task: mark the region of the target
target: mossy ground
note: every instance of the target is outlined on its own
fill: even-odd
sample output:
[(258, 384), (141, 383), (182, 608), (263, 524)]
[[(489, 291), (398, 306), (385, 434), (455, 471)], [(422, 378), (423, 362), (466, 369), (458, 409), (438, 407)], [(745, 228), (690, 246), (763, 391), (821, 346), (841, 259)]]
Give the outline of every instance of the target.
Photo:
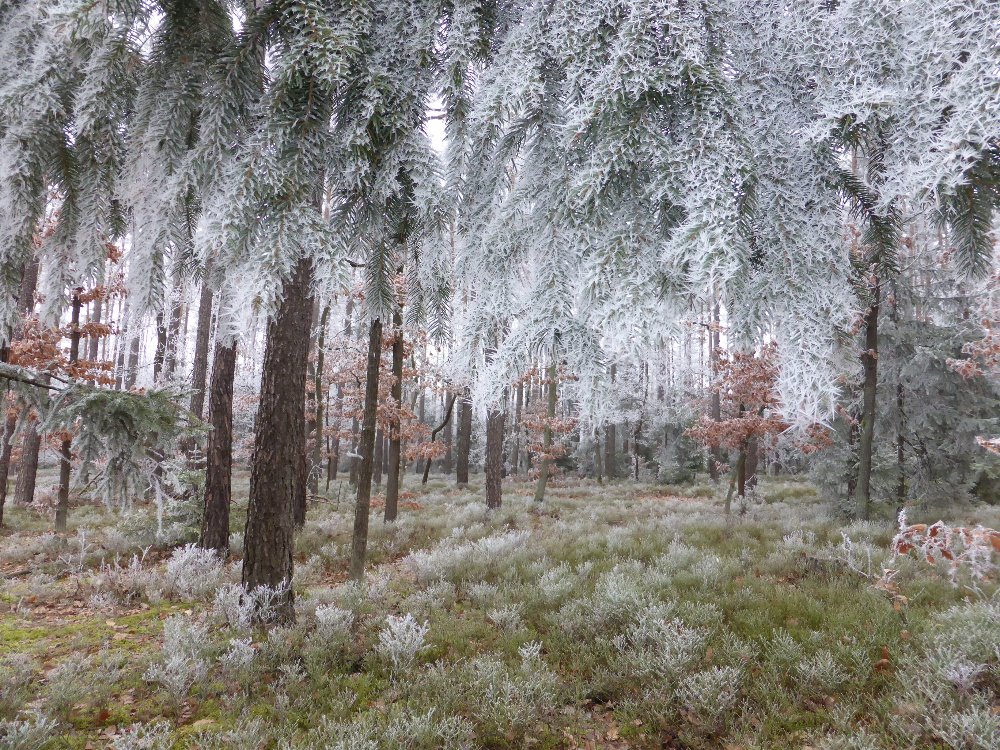
[[(220, 653), (233, 633), (213, 617), (211, 601), (121, 601), (102, 595), (96, 571), (117, 555), (102, 544), (118, 517), (98, 507), (74, 508), (70, 533), (62, 540), (46, 536), (47, 518), (26, 509), (10, 508), (0, 544), (0, 571), (6, 578), (0, 597), (0, 664), (29, 659), (32, 680), (3, 694), (0, 719), (39, 710), (59, 720), (57, 736), (45, 747), (102, 748), (127, 726), (166, 718), (176, 747), (209, 747), (205, 738), (261, 720), (268, 727), (260, 746), (308, 746), (322, 716), (342, 723), (433, 709), (469, 722), (476, 746), (551, 748), (803, 748), (859, 733), (872, 741), (863, 747), (947, 747), (930, 733), (916, 734), (908, 746), (899, 744), (892, 728), (906, 718), (899, 673), (927, 649), (938, 618), (948, 609), (993, 596), (996, 584), (983, 582), (977, 592), (950, 583), (941, 571), (916, 560), (901, 560), (894, 593), (873, 586), (893, 534), (892, 520), (847, 526), (831, 517), (812, 487), (800, 482), (764, 482), (762, 503), (723, 518), (719, 487), (556, 481), (543, 504), (534, 505), (528, 483), (506, 484), (504, 509), (487, 515), (479, 486), (460, 489), (440, 480), (416, 488), (397, 525), (384, 525), (373, 510), (370, 558), (374, 581), (352, 605), (357, 617), (351, 643), (326, 653), (316, 647), (308, 610), (282, 644), (261, 649), (270, 655), (248, 681), (214, 668), (183, 697), (173, 696), (142, 678), (149, 665), (160, 658), (162, 622), (175, 613), (210, 621)], [(652, 684), (668, 678), (623, 668), (620, 654), (631, 627), (655, 607), (668, 607), (674, 618), (707, 634), (687, 675), (730, 667), (740, 674), (736, 697), (723, 715), (700, 713), (682, 699), (682, 685)], [(352, 508), (346, 489), (340, 503), (317, 504), (297, 540), (298, 599), (343, 602)], [(516, 666), (521, 645), (540, 641), (545, 666), (556, 676), (550, 703), (499, 719), (461, 693), (476, 687), (469, 671), (480, 656)], [(428, 624), (427, 646), (406, 678), (393, 674), (374, 652), (386, 615), (409, 612)], [(515, 548), (497, 558), (475, 552), (477, 541), (516, 531), (526, 532)], [(866, 550), (853, 567), (840, 550), (844, 533)], [(978, 507), (963, 514), (996, 525), (996, 512)], [(80, 664), (78, 692), (67, 686), (68, 662)], [(241, 531), (246, 501), (236, 503), (232, 531)], [(250, 633), (257, 649), (268, 642), (267, 632)], [(996, 705), (995, 683), (978, 687)], [(162, 565), (164, 550), (147, 558), (150, 566)], [(871, 565), (873, 579), (858, 573), (859, 565)], [(818, 677), (800, 665), (820, 664)], [(80, 528), (93, 541), (79, 543)]]

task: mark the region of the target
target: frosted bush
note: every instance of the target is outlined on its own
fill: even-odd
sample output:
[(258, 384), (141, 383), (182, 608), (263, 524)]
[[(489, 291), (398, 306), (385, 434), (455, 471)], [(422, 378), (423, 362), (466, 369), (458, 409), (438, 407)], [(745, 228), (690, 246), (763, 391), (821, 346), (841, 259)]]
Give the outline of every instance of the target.
[(520, 629), (523, 625), (522, 619), (519, 606), (515, 605), (490, 610), (487, 614), (487, 619), (503, 631), (510, 632), (514, 632)]
[(706, 629), (689, 627), (680, 620), (668, 618), (672, 608), (651, 607), (640, 615), (639, 619), (624, 633), (614, 638), (613, 643), (618, 653), (618, 666), (626, 675), (659, 681), (674, 682), (704, 656), (709, 633)]
[(186, 697), (192, 686), (207, 679), (209, 664), (208, 656), (212, 647), (207, 624), (192, 620), (182, 615), (173, 615), (164, 622), (164, 641), (162, 651), (162, 661), (149, 667), (143, 676), (146, 681), (159, 684), (178, 701)]
[(189, 544), (181, 548), (175, 549), (167, 563), (163, 577), (162, 588), (165, 596), (183, 599), (199, 599), (206, 598), (214, 593), (223, 581), (224, 564), (215, 551)]
[(499, 587), (492, 583), (478, 582), (471, 585), (468, 590), (469, 598), (476, 604), (480, 606), (484, 606), (496, 601), (499, 596)]
[(149, 724), (137, 724), (125, 729), (112, 738), (109, 746), (110, 750), (170, 750), (172, 745), (171, 736), (171, 725), (165, 721), (157, 721)]
[(364, 592), (368, 600), (374, 604), (379, 604), (384, 602), (389, 593), (391, 578), (391, 574), (387, 571), (383, 570), (376, 573), (369, 573), (364, 580)]
[(938, 734), (941, 740), (955, 750), (996, 750), (1000, 745), (1000, 717), (986, 701), (981, 701), (963, 711), (942, 715)]
[(538, 583), (538, 589), (543, 599), (550, 602), (561, 599), (570, 594), (577, 583), (569, 566), (565, 562), (541, 574)]
[(133, 541), (122, 531), (116, 527), (110, 527), (104, 531), (101, 546), (108, 551), (116, 555), (126, 554), (133, 546)]
[(313, 555), (304, 563), (296, 564), (293, 575), (293, 585), (296, 587), (302, 587), (320, 580), (324, 571), (325, 564), (320, 557)]
[(411, 611), (418, 611), (429, 615), (433, 611), (448, 608), (456, 601), (457, 594), (454, 584), (447, 581), (439, 581), (428, 585), (425, 589), (416, 591), (405, 599), (405, 608)]
[(136, 600), (146, 597), (155, 599), (159, 595), (158, 578), (155, 572), (144, 567), (145, 559), (151, 548), (142, 549), (141, 555), (132, 555), (127, 565), (122, 566), (120, 558), (116, 557), (112, 563), (102, 565), (96, 579), (95, 584), (99, 589), (105, 589), (117, 595), (126, 601)]
[(782, 544), (787, 547), (794, 549), (810, 548), (815, 546), (816, 542), (816, 534), (810, 530), (806, 530), (796, 529), (783, 537)]
[(316, 608), (315, 615), (317, 623), (317, 635), (326, 642), (341, 642), (350, 638), (355, 618), (354, 613), (331, 603), (330, 605), (321, 605)]
[(37, 678), (40, 665), (35, 659), (26, 654), (14, 653), (4, 658), (0, 665), (0, 715), (15, 715), (20, 709), (25, 698), (25, 690), (33, 684)]
[(965, 658), (981, 662), (992, 659), (1000, 661), (998, 650), (1000, 642), (1000, 599), (982, 600), (951, 607), (934, 618), (934, 629), (933, 642), (936, 647), (955, 650)]
[(878, 578), (882, 575), (890, 556), (888, 552), (875, 546), (869, 542), (855, 541), (848, 535), (842, 532), (842, 541), (837, 555), (848, 567), (861, 573), (871, 578)]
[(97, 592), (88, 597), (88, 606), (95, 611), (109, 613), (114, 611), (118, 604), (118, 599), (110, 592)]
[(213, 605), (213, 613), (231, 627), (240, 630), (248, 630), (255, 624), (266, 625), (277, 621), (280, 609), (286, 600), (288, 593), (288, 584), (280, 584), (274, 587), (263, 585), (247, 592), (240, 584), (224, 584), (216, 590)]
[(540, 641), (533, 641), (522, 644), (519, 648), (518, 653), (522, 660), (522, 670), (530, 670), (532, 665), (541, 662), (541, 653), (543, 645)]
[(230, 552), (235, 555), (242, 555), (244, 551), (244, 534), (241, 532), (234, 532), (230, 534), (228, 542)]
[(274, 747), (273, 732), (269, 725), (258, 719), (247, 720), (241, 716), (239, 724), (236, 728), (223, 732), (213, 731), (203, 732), (187, 738), (184, 746), (185, 750), (245, 750), (252, 748)]
[(57, 725), (55, 721), (39, 714), (38, 714), (23, 720), (4, 721), (0, 720), (0, 750), (40, 750), (53, 738)]
[(249, 670), (253, 665), (257, 655), (257, 651), (253, 647), (251, 638), (244, 639), (230, 639), (228, 650), (219, 657), (219, 664), (228, 671), (238, 674)]
[(755, 659), (759, 652), (759, 647), (753, 642), (741, 638), (733, 632), (726, 630), (721, 633), (721, 646), (719, 650), (720, 656), (723, 660), (737, 662), (745, 666)]
[(367, 713), (349, 722), (338, 722), (323, 716), (317, 727), (309, 732), (308, 743), (305, 747), (296, 744), (295, 749), (326, 750), (470, 750), (474, 745), (474, 736), (471, 724), (466, 720), (459, 717), (439, 717), (436, 709), (431, 709), (424, 713), (412, 713), (393, 706), (387, 721)]
[(862, 728), (852, 729), (850, 731), (836, 734), (821, 739), (817, 742), (820, 750), (881, 750), (881, 745)]
[(521, 529), (500, 534), (487, 536), (475, 541), (460, 543), (450, 538), (431, 550), (413, 552), (404, 559), (404, 565), (423, 583), (440, 578), (452, 579), (460, 576), (471, 578), (488, 570), (509, 567), (516, 561), (518, 553), (530, 537), (530, 533)]
[(823, 649), (810, 656), (804, 658), (796, 663), (795, 672), (801, 686), (807, 694), (829, 694), (837, 690), (847, 679), (847, 675), (839, 665), (831, 652)]
[(785, 629), (778, 629), (773, 634), (766, 647), (767, 655), (770, 660), (780, 666), (788, 668), (799, 662), (802, 657), (802, 647)]
[(83, 655), (74, 654), (48, 672), (46, 679), (46, 706), (49, 713), (61, 717), (67, 715), (73, 706), (84, 701), (91, 692), (94, 682), (92, 666)]
[(427, 648), (425, 641), (428, 630), (427, 621), (420, 625), (410, 613), (402, 617), (390, 615), (386, 618), (386, 625), (379, 633), (379, 642), (376, 650), (384, 659), (390, 663), (393, 673), (397, 674), (409, 670), (414, 664), (419, 653)]
[(735, 703), (739, 692), (740, 674), (739, 670), (729, 666), (713, 668), (692, 674), (685, 678), (676, 692), (676, 696), (681, 705), (704, 725), (715, 726), (724, 723), (725, 717)]
[(437, 718), (435, 709), (431, 708), (425, 713), (413, 713), (405, 712), (394, 715), (380, 733), (380, 746), (386, 750), (406, 749), (418, 750), (470, 750), (475, 746), (473, 728), (466, 719), (452, 716)]
[(532, 649), (522, 655), (522, 661), (519, 670), (510, 670), (498, 659), (490, 657), (480, 657), (473, 660), (471, 665), (480, 698), (479, 705), (485, 719), (490, 723), (505, 730), (510, 727), (525, 727), (554, 706), (557, 682), (556, 676), (544, 663), (536, 650)]
[(693, 565), (691, 571), (695, 576), (699, 578), (703, 586), (708, 587), (714, 585), (725, 577), (728, 571), (728, 566), (721, 558), (715, 555), (704, 555)]

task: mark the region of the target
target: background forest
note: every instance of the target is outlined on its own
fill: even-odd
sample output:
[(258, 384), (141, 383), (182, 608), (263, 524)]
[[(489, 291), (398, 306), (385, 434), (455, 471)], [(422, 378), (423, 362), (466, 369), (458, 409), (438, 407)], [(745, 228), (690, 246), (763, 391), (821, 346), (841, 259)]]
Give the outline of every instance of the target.
[(1000, 746), (1000, 607), (996, 592), (1000, 518), (1000, 298), (996, 211), (1000, 206), (1000, 8), (991, 0), (704, 0), (0, 0), (0, 376), (4, 397), (0, 490), (0, 748), (421, 748), (454, 747), (995, 748)]

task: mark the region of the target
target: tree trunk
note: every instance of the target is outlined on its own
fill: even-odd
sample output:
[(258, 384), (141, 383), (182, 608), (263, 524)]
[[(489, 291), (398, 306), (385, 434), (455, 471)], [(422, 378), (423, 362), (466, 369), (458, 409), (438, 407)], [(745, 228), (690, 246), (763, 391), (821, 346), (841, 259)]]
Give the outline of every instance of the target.
[(312, 303), (310, 293), (313, 272), (309, 259), (299, 259), (291, 277), (284, 284), (281, 304), (275, 318), (268, 323), (253, 451), (242, 582), (247, 591), (262, 586), (285, 586), (288, 592), (279, 606), (278, 617), (286, 623), (294, 620), (292, 586), (295, 511), (299, 499), (305, 494), (305, 422), (304, 418), (305, 388)]
[[(605, 451), (604, 470), (606, 477), (610, 480), (617, 477), (616, 445), (617, 441), (616, 426), (614, 423), (608, 423), (605, 428)], [(610, 374), (612, 385), (615, 383), (617, 366), (612, 364), (610, 370)]]
[(595, 472), (596, 480), (599, 485), (603, 483), (603, 475), (602, 448), (600, 438), (600, 431), (596, 428), (593, 435), (594, 439), (594, 454)]
[(512, 429), (513, 438), (512, 442), (511, 471), (515, 474), (519, 472), (521, 440), (521, 422), (524, 397), (524, 387), (523, 382), (519, 382), (516, 388), (515, 395), (515, 408)]
[(548, 397), (546, 414), (547, 420), (543, 432), (543, 452), (546, 454), (541, 461), (538, 479), (536, 486), (534, 497), (535, 502), (543, 502), (545, 490), (550, 471), (551, 459), (548, 455), (552, 447), (553, 441), (553, 433), (551, 424), (555, 417), (557, 390), (557, 371), (555, 361), (547, 369), (548, 389)]
[(237, 346), (235, 342), (228, 345), (217, 343), (215, 347), (208, 408), (208, 421), (211, 428), (207, 441), (204, 510), (199, 544), (206, 549), (215, 549), (223, 558), (228, 552), (231, 497), (231, 481), (233, 426), (233, 400)]
[(198, 320), (196, 332), (195, 349), (192, 364), (192, 374), (191, 378), (192, 388), (190, 411), (200, 419), (203, 417), (207, 379), (209, 347), (211, 335), (211, 330), (213, 299), (213, 291), (210, 279), (212, 271), (212, 262), (210, 258), (206, 263), (202, 276), (202, 280), (198, 310)]
[(400, 469), (402, 448), (401, 424), (402, 381), (404, 348), (401, 312), (398, 306), (393, 315), (392, 375), (391, 396), (395, 413), (389, 432), (386, 494), (384, 520), (388, 522), (396, 520), (398, 511), (398, 500), (401, 475)]
[[(115, 345), (116, 354), (115, 369), (115, 382), (114, 386), (115, 390), (120, 390), (124, 387), (126, 360), (126, 349), (124, 337), (120, 334), (116, 336)], [(127, 317), (127, 313), (123, 312), (127, 309), (127, 300), (119, 306), (119, 324), (123, 318)]]
[[(492, 408), (487, 412), (485, 458), (485, 489), (486, 505), (488, 509), (500, 508), (502, 504), (502, 474), (504, 453), (503, 448), (504, 426), (506, 414), (501, 408)], [(500, 403), (506, 404), (506, 394)]]
[[(69, 486), (71, 474), (72, 459), (71, 438), (66, 437), (61, 441), (60, 454), (60, 470), (55, 525), (56, 532), (65, 532), (67, 527), (69, 504)], [(75, 289), (72, 299), (71, 327), (69, 363), (75, 363), (79, 358), (80, 332), (79, 327), (80, 319), (81, 303), (79, 295), (82, 289)]]
[[(450, 421), (456, 399), (456, 395), (452, 394), (448, 399), (445, 415), (441, 424), (432, 431), (430, 442), (433, 443), (438, 433), (443, 430), (447, 430), (446, 435), (450, 433)], [(422, 484), (427, 484), (429, 473), (432, 459), (428, 458), (423, 471)]]
[[(710, 365), (713, 377), (717, 376), (719, 352), (721, 345), (721, 336), (719, 328), (720, 322), (720, 306), (717, 301), (712, 308), (713, 328), (711, 335)], [(710, 478), (714, 483), (720, 477), (718, 468), (722, 461), (722, 451), (721, 446), (717, 445), (710, 448), (709, 467)], [(718, 390), (713, 387), (711, 401), (711, 419), (716, 422), (721, 421), (721, 395)]]
[(472, 428), (472, 406), (469, 397), (469, 389), (465, 388), (459, 404), (459, 414), (457, 444), (456, 481), (458, 486), (463, 487), (469, 485), (469, 474)]
[(157, 342), (153, 362), (153, 381), (158, 384), (161, 378), (161, 374), (163, 370), (167, 344), (167, 330), (162, 312), (156, 314), (156, 326)]
[(897, 406), (898, 422), (896, 439), (898, 480), (897, 487), (897, 515), (903, 509), (906, 500), (907, 488), (905, 468), (905, 441), (904, 430), (905, 426), (904, 415), (904, 387), (901, 381), (897, 386)]
[(318, 495), (320, 474), (322, 469), (324, 441), (324, 421), (325, 395), (323, 391), (323, 377), (325, 365), (325, 336), (330, 310), (329, 306), (324, 306), (320, 319), (317, 341), (317, 356), (314, 371), (314, 400), (315, 410), (313, 436), (313, 448), (309, 471), (309, 490), (312, 495)]
[(362, 580), (364, 576), (370, 509), (371, 489), (374, 467), (379, 380), (382, 338), (382, 323), (379, 318), (370, 322), (363, 418), (360, 440), (359, 451), (357, 496), (352, 541), (352, 551), (350, 567), (350, 577), (355, 580)]
[(23, 270), (18, 295), (18, 307), (23, 315), (30, 315), (34, 308), (35, 296), (39, 274), (40, 263), (37, 255), (33, 255), (25, 264)]
[(382, 476), (384, 467), (385, 439), (384, 431), (381, 429), (377, 429), (376, 433), (374, 453), (373, 459), (374, 463), (373, 467), (374, 481), (376, 485), (381, 486)]
[(130, 343), (127, 371), (125, 379), (125, 386), (126, 390), (131, 390), (135, 385), (137, 379), (140, 355), (141, 340), (137, 332), (133, 337)]
[(878, 343), (878, 322), (880, 294), (877, 278), (873, 290), (873, 299), (864, 317), (865, 335), (865, 350), (861, 356), (863, 367), (863, 402), (859, 440), (859, 462), (856, 511), (859, 518), (868, 520), (870, 512), (870, 496), (874, 429), (876, 406)]
[(176, 373), (181, 355), (182, 338), (181, 333), (184, 314), (184, 286), (182, 281), (178, 280), (174, 285), (175, 303), (171, 310), (166, 342), (163, 369), (163, 376), (165, 381), (170, 381)]
[(759, 448), (759, 440), (757, 436), (751, 436), (747, 443), (747, 457), (745, 470), (746, 476), (745, 480), (746, 486), (752, 490), (756, 489), (758, 482)]
[[(98, 358), (99, 346), (102, 337), (92, 333), (88, 340), (88, 350), (87, 359), (94, 363)], [(94, 298), (92, 310), (88, 318), (88, 322), (93, 322), (99, 324), (102, 322), (103, 306), (102, 298), (99, 296)]]
[(0, 449), (0, 528), (4, 527), (3, 513), (8, 491), (9, 470), (13, 444), (13, 438), (17, 423), (17, 416), (13, 409), (9, 409), (4, 425), (2, 439), (4, 440)]
[(740, 447), (736, 467), (737, 495), (741, 498), (745, 498), (746, 482), (747, 454), (747, 448), (745, 444)]
[[(7, 496), (13, 443), (17, 426), (17, 412), (11, 408), (6, 411), (6, 415), (3, 432), (3, 442), (0, 448), (0, 528), (3, 528), (3, 511)], [(34, 256), (24, 264), (18, 296), (18, 308), (22, 315), (28, 315), (34, 306), (34, 297), (38, 275), (38, 259)], [(5, 344), (0, 350), (0, 361), (7, 362), (10, 347)], [(21, 331), (14, 331), (10, 337), (11, 341), (19, 337)], [(6, 408), (6, 401), (0, 398), (0, 403)], [(37, 449), (36, 451), (36, 466), (37, 464)]]
[(359, 452), (360, 449), (359, 444), (360, 436), (359, 432), (360, 426), (357, 418), (352, 418), (352, 443), (350, 464), (349, 477), (349, 483), (356, 487), (358, 484), (359, 459), (355, 457), (361, 454)]
[(15, 486), (14, 503), (20, 506), (33, 504), (42, 437), (38, 430), (38, 417), (30, 417), (24, 429), (24, 435), (22, 439), (20, 459), (18, 463), (17, 477)]
[[(454, 456), (453, 445), (454, 429), (453, 420), (448, 420), (444, 422), (444, 429), (442, 433), (442, 439), (445, 446), (445, 454), (441, 460), (439, 468), (445, 476), (450, 476), (454, 470)], [(447, 407), (449, 417), (455, 402), (455, 396), (452, 396), (450, 402)]]

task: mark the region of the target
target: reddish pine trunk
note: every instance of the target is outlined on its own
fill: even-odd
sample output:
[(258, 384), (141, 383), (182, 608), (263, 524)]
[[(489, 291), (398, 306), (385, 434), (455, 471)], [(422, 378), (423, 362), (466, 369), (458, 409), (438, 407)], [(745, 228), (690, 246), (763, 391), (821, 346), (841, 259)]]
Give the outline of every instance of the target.
[(329, 314), (329, 307), (324, 307), (320, 319), (317, 343), (317, 357), (314, 372), (314, 401), (315, 413), (313, 419), (313, 445), (309, 477), (309, 488), (312, 495), (319, 495), (319, 482), (322, 465), (324, 442), (324, 412), (326, 396), (323, 391), (323, 374), (325, 366), (325, 335)]
[(208, 420), (211, 431), (208, 437), (206, 451), (206, 475), (204, 509), (200, 539), (201, 546), (207, 549), (215, 549), (222, 557), (227, 554), (229, 547), (229, 529), (231, 497), (232, 440), (233, 436), (232, 412), (237, 346), (233, 343), (227, 346), (216, 344), (210, 389)]
[[(55, 531), (60, 532), (66, 531), (68, 518), (69, 502), (69, 488), (72, 460), (71, 439), (67, 437), (62, 440), (60, 451), (60, 470), (57, 506), (55, 520)], [(80, 333), (79, 328), (81, 305), (79, 294), (83, 289), (76, 289), (73, 295), (72, 302), (71, 329), (71, 342), (69, 360), (70, 364), (76, 362), (79, 357)]]
[(469, 482), (469, 473), (472, 427), (472, 409), (468, 389), (466, 389), (459, 403), (459, 414), (457, 444), (456, 478), (458, 486), (467, 486)]
[(212, 269), (212, 261), (208, 260), (203, 273), (199, 302), (195, 346), (192, 366), (192, 392), (190, 406), (190, 411), (200, 419), (203, 418), (208, 366), (209, 345), (211, 336), (211, 329), (213, 298), (213, 292), (210, 280)]
[(292, 588), (295, 509), (305, 492), (305, 387), (312, 302), (310, 296), (312, 268), (308, 259), (300, 259), (291, 277), (285, 282), (279, 311), (268, 326), (255, 431), (245, 543), (242, 583), (248, 591), (263, 585), (288, 587), (288, 593), (278, 610), (280, 619), (287, 622), (294, 620)]
[[(718, 366), (719, 349), (721, 345), (721, 335), (718, 328), (720, 323), (720, 307), (717, 302), (713, 308), (713, 329), (711, 333), (711, 345), (710, 358), (712, 374), (715, 376)], [(720, 445), (711, 447), (709, 461), (709, 470), (711, 481), (717, 481), (719, 477), (718, 468), (722, 461), (722, 450)], [(711, 419), (716, 422), (721, 421), (721, 395), (718, 390), (713, 389), (711, 400)]]
[[(17, 413), (11, 409), (6, 416), (2, 438), (3, 442), (0, 451), (0, 528), (3, 528), (3, 512), (7, 496), (14, 435), (17, 425)], [(24, 265), (18, 296), (18, 308), (22, 314), (27, 315), (33, 309), (38, 273), (38, 260), (34, 256)], [(6, 362), (9, 352), (8, 346), (4, 345), (0, 350), (0, 361)], [(16, 330), (11, 338), (16, 339), (19, 334)]]
[(374, 461), (380, 363), (381, 356), (382, 324), (380, 319), (375, 319), (370, 323), (363, 419), (360, 440), (359, 451), (357, 497), (352, 542), (352, 552), (350, 568), (350, 577), (355, 580), (361, 580), (364, 575), (369, 521), (372, 477), (374, 469)]
[(392, 352), (392, 374), (393, 378), (391, 394), (396, 412), (393, 424), (390, 429), (388, 448), (386, 496), (384, 520), (388, 522), (396, 519), (398, 512), (398, 501), (401, 473), (400, 469), (402, 448), (400, 412), (401, 408), (403, 360), (404, 350), (401, 312), (397, 309), (393, 316), (394, 334)]
[(876, 400), (878, 347), (879, 292), (877, 279), (873, 292), (873, 300), (864, 317), (865, 332), (865, 350), (861, 357), (863, 368), (863, 400), (859, 439), (859, 451), (857, 497), (857, 514), (860, 519), (867, 520), (870, 512), (870, 493)]
[[(548, 394), (546, 414), (547, 420), (543, 432), (543, 450), (546, 454), (551, 450), (553, 443), (553, 434), (551, 423), (555, 416), (557, 393), (557, 372), (556, 365), (553, 361), (547, 370)], [(551, 459), (547, 455), (541, 460), (539, 473), (534, 496), (536, 502), (543, 502), (551, 464)]]
[(38, 421), (36, 417), (31, 417), (24, 429), (21, 448), (21, 455), (18, 465), (17, 478), (15, 488), (14, 503), (21, 506), (29, 505), (33, 502), (36, 483), (38, 464), (42, 438), (38, 430)]
[(373, 461), (373, 469), (374, 481), (376, 485), (381, 485), (383, 469), (384, 467), (385, 440), (384, 431), (381, 429), (377, 429), (376, 434)]
[(491, 409), (487, 415), (485, 457), (485, 486), (486, 506), (491, 509), (500, 508), (502, 503), (503, 438), (504, 434), (505, 412), (500, 409)]

